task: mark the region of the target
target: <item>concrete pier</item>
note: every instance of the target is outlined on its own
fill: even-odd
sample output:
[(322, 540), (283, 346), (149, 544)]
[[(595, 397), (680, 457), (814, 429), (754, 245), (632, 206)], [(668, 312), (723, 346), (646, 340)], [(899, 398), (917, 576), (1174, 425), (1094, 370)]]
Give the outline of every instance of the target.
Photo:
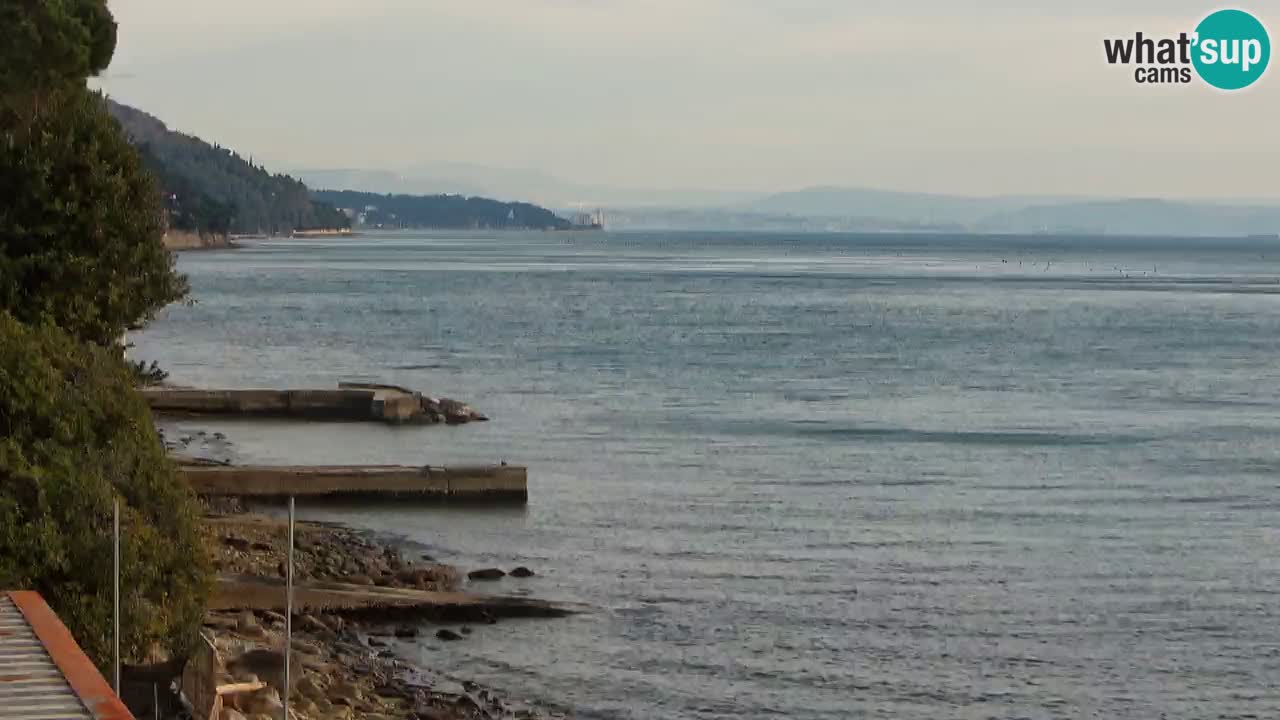
[(427, 466), (228, 466), (198, 464), (182, 466), (181, 470), (197, 494), (213, 496), (274, 497), (297, 496), (366, 497), (399, 497), (423, 499), (528, 502), (527, 469), (521, 466), (477, 466), (448, 468)]
[(291, 390), (245, 389), (218, 390), (160, 387), (139, 389), (153, 411), (162, 414), (197, 415), (227, 415), (247, 417), (277, 417), (320, 420), (378, 421), (394, 424), (417, 423), (425, 424), (438, 423), (458, 424), (487, 420), (485, 416), (463, 403), (445, 398), (434, 398), (397, 386), (360, 383), (340, 383), (336, 390), (299, 389)]

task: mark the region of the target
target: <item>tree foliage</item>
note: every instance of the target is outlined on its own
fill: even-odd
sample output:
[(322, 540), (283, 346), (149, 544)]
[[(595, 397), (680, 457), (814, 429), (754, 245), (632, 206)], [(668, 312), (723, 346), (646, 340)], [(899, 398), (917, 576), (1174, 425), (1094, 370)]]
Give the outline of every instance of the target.
[(286, 234), (294, 230), (330, 229), (349, 227), (348, 219), (330, 205), (313, 201), (304, 182), (284, 174), (274, 174), (231, 150), (170, 129), (158, 119), (137, 109), (109, 101), (109, 107), (156, 176), (178, 223), (188, 222), (188, 229), (217, 232), (215, 226), (225, 223), (232, 232)]
[(115, 46), (115, 24), (103, 0), (0, 0), (5, 39), (0, 44), (0, 587), (39, 590), (101, 669), (109, 663), (112, 613), (111, 508), (116, 497), (122, 499), (122, 649), (126, 658), (143, 659), (155, 645), (179, 656), (187, 653), (199, 627), (209, 586), (209, 564), (198, 531), (195, 499), (166, 456), (144, 402), (133, 389), (133, 376), (117, 350), (104, 347), (186, 291), (162, 243), (163, 213), (156, 187), (99, 96), (86, 90), (85, 78), (106, 68)]
[(0, 96), (16, 92), (38, 94), (82, 81), (101, 72), (108, 66), (116, 45), (117, 27), (103, 0), (2, 0), (0, 4), (0, 23), (5, 39), (0, 45)]
[(198, 629), (209, 582), (209, 562), (198, 532), (197, 502), (170, 462), (152, 424), (148, 407), (132, 387), (132, 375), (121, 359), (109, 350), (80, 342), (51, 326), (29, 327), (0, 312), (0, 587), (39, 590), (99, 667), (106, 668), (110, 660), (112, 589), (111, 536), (113, 498), (122, 497), (122, 651), (126, 658), (142, 659), (154, 643), (176, 655), (185, 654)]
[(166, 211), (169, 227), (189, 232), (222, 235), (231, 234), (237, 211), (232, 204), (218, 200), (202, 190), (200, 184), (189, 179), (159, 158), (148, 144), (135, 146), (147, 167), (152, 173), (161, 191), (162, 203)]
[(387, 227), (414, 227), (460, 229), (567, 229), (571, 223), (547, 209), (533, 204), (521, 202), (504, 202), (486, 198), (457, 195), (440, 195), (420, 196), (400, 194), (382, 194), (345, 190), (341, 191), (322, 190), (313, 192), (313, 198), (341, 207), (350, 208), (363, 213), (366, 225), (383, 225)]
[(53, 322), (78, 337), (101, 344), (113, 342), (126, 330), (149, 320), (159, 308), (186, 295), (185, 280), (174, 271), (171, 254), (163, 247), (164, 215), (156, 186), (98, 94), (72, 85), (44, 95), (38, 109), (30, 113), (19, 104), (0, 103), (0, 308), (27, 323)]

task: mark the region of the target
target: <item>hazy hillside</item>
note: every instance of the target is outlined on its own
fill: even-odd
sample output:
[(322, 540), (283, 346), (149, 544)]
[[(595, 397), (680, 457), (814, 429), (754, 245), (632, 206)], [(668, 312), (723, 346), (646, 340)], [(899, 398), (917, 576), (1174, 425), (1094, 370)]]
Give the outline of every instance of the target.
[(839, 187), (815, 187), (795, 191), (778, 193), (748, 204), (749, 209), (759, 212), (789, 214), (813, 217), (844, 217), (871, 216), (906, 222), (973, 224), (991, 215), (1023, 208), (1033, 201), (1054, 202), (1056, 198), (996, 197), (980, 197)]
[(425, 196), (398, 194), (383, 194), (345, 190), (319, 190), (312, 195), (319, 200), (337, 207), (351, 210), (365, 226), (391, 228), (406, 227), (464, 229), (568, 229), (570, 222), (543, 207), (523, 202), (503, 202), (486, 198), (447, 194)]
[(493, 167), (467, 163), (426, 163), (395, 172), (390, 171), (354, 168), (296, 170), (297, 174), (312, 187), (341, 188), (380, 193), (423, 195), (451, 193), (533, 202), (547, 207), (585, 209), (608, 206), (635, 207), (639, 206), (702, 207), (730, 205), (745, 202), (759, 195), (745, 192), (672, 188), (663, 189), (616, 187), (565, 180), (536, 170)]
[(776, 194), (745, 205), (745, 209), (760, 213), (792, 215), (811, 219), (876, 218), (885, 223), (918, 223), (926, 226), (955, 225), (974, 232), (1025, 233), (1062, 232), (1094, 234), (1228, 236), (1280, 233), (1280, 205), (1228, 205), (1209, 202), (1180, 202), (1151, 199), (1106, 199), (1039, 196), (975, 197), (848, 188), (820, 187)]
[(699, 208), (627, 207), (605, 209), (605, 224), (609, 230), (642, 230), (651, 231), (684, 230), (762, 232), (963, 232), (967, 227), (954, 223), (930, 223), (903, 221), (876, 217), (850, 216), (843, 217), (755, 212), (722, 208)]
[(160, 120), (139, 110), (109, 100), (109, 107), (158, 179), (166, 196), (173, 224), (181, 229), (214, 232), (287, 234), (294, 230), (327, 229), (348, 226), (347, 218), (331, 206), (313, 201), (305, 184), (289, 175), (271, 173), (229, 149), (210, 144), (196, 137), (171, 130)]
[(975, 225), (976, 230), (994, 232), (1060, 232), (1119, 235), (1227, 236), (1254, 235), (1274, 235), (1280, 232), (1280, 207), (1256, 206), (1237, 206), (1150, 200), (1114, 200), (1031, 206), (985, 218)]

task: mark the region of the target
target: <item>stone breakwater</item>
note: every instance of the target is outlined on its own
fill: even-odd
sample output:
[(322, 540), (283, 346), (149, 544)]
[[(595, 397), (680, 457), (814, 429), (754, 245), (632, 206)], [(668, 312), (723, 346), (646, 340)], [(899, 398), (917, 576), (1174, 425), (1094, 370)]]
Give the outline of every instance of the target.
[(223, 465), (185, 459), (181, 464), (181, 471), (194, 491), (200, 496), (230, 496), (267, 498), (302, 497), (391, 498), (491, 502), (523, 503), (528, 501), (527, 468), (509, 465), (453, 467), (417, 466), (265, 466)]
[(447, 398), (437, 398), (397, 386), (360, 383), (340, 383), (336, 390), (201, 389), (162, 387), (143, 388), (138, 390), (155, 413), (255, 417), (278, 417), (319, 420), (377, 421), (393, 424), (462, 424), (489, 420), (486, 416), (465, 403)]

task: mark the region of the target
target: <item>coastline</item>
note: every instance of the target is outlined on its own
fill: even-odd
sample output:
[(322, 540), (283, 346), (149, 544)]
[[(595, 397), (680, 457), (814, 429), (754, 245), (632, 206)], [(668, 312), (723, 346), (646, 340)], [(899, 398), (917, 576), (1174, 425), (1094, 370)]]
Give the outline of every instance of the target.
[[(300, 718), (388, 718), (458, 720), (499, 717), (535, 720), (563, 716), (502, 695), (498, 691), (404, 659), (430, 643), (465, 642), (475, 627), (497, 625), (504, 613), (500, 606), (449, 619), (397, 609), (331, 608), (320, 610), (295, 608), (291, 710)], [(295, 549), (295, 582), (340, 582), (377, 588), (410, 588), (456, 592), (465, 584), (461, 570), (423, 555), (409, 560), (409, 549), (393, 539), (335, 524), (298, 522)], [(283, 646), (284, 616), (277, 610), (258, 608), (224, 608), (207, 611), (203, 629), (222, 661), (217, 680), (219, 684), (267, 682), (268, 688), (229, 697), (227, 706), (245, 717), (279, 711), (282, 659), (269, 668), (251, 658)], [(203, 529), (220, 575), (279, 582), (285, 554), (285, 522), (246, 510), (237, 502), (222, 501), (208, 506)]]
[[(475, 577), (458, 567), (422, 553), (424, 549), (396, 536), (353, 528), (340, 523), (300, 521), (295, 526), (293, 642), (295, 663), (290, 710), (298, 720), (369, 718), (373, 720), (476, 720), (499, 717), (520, 720), (544, 720), (566, 716), (448, 673), (446, 669), (420, 660), (424, 649), (468, 641), (473, 633), (504, 632), (498, 627), (505, 618), (539, 617), (550, 620), (585, 609), (529, 598), (519, 588), (494, 584), (494, 568), (474, 569)], [(215, 669), (217, 686), (266, 681), (270, 687), (225, 698), (224, 720), (243, 720), (280, 714), (283, 659), (277, 659), (275, 669), (249, 668), (239, 658), (278, 652), (284, 643), (284, 581), (287, 553), (287, 522), (278, 515), (277, 505), (235, 496), (203, 497), (202, 532), (219, 580), (206, 611), (202, 630), (217, 657), (191, 664)], [(156, 425), (172, 460), (229, 464), (235, 455), (231, 438), (201, 430), (178, 431), (162, 422)], [(415, 605), (377, 600), (414, 592), (439, 595)], [(535, 571), (511, 568), (516, 584)], [(488, 587), (514, 594), (488, 595), (475, 583)]]
[(183, 231), (170, 228), (165, 233), (162, 240), (164, 247), (172, 251), (227, 249), (239, 247), (230, 236), (225, 234)]
[[(505, 618), (541, 618), (548, 622), (587, 608), (550, 602), (527, 596), (521, 578), (533, 576), (537, 569), (511, 568), (511, 579), (495, 583), (495, 568), (464, 569), (422, 553), (426, 549), (394, 535), (354, 528), (341, 523), (298, 521), (295, 528), (293, 643), (297, 682), (292, 679), (291, 710), (298, 720), (329, 718), (387, 720), (477, 720), (491, 718), (546, 720), (566, 715), (449, 673), (445, 667), (421, 660), (424, 651), (500, 631)], [(260, 715), (279, 716), (282, 681), (270, 670), (245, 668), (236, 659), (255, 652), (277, 652), (284, 645), (284, 581), (287, 553), (287, 523), (279, 514), (279, 505), (237, 496), (203, 496), (202, 532), (219, 580), (207, 606), (202, 630), (218, 656), (212, 661), (193, 658), (192, 665), (215, 667), (216, 686), (265, 681), (272, 687), (228, 698), (223, 720), (251, 720)], [(237, 459), (232, 439), (220, 433), (177, 428), (160, 420), (156, 426), (172, 460), (223, 465)], [(438, 595), (413, 605), (378, 600), (414, 592)]]

